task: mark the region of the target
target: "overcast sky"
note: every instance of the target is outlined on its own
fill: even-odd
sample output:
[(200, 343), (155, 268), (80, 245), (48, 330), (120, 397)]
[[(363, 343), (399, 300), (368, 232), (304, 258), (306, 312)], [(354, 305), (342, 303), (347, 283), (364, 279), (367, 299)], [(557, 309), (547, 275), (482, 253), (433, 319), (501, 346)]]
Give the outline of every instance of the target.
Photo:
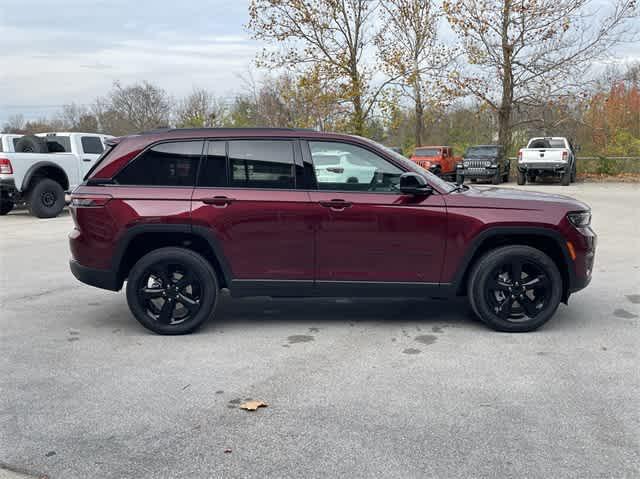
[(22, 113), (28, 118), (48, 116), (65, 103), (91, 103), (96, 96), (104, 94), (116, 79), (126, 83), (146, 79), (166, 89), (170, 94), (179, 97), (191, 91), (194, 86), (210, 88), (219, 96), (229, 95), (240, 89), (238, 76), (245, 74), (258, 48), (243, 28), (247, 20), (247, 1), (199, 0), (170, 1), (166, 0), (114, 0), (102, 1), (72, 0), (0, 0), (0, 125), (11, 114)]
[[(81, 104), (91, 103), (97, 96), (106, 94), (115, 79), (127, 83), (146, 79), (164, 88), (178, 99), (196, 87), (206, 87), (219, 96), (230, 96), (242, 89), (241, 75), (245, 75), (260, 45), (250, 39), (244, 27), (248, 20), (246, 0), (225, 1), (221, 0), (99, 0), (0, 0), (0, 126), (11, 115), (21, 113), (28, 119), (51, 116), (64, 104), (74, 102)], [(638, 55), (638, 45), (624, 47), (616, 54), (619, 58)]]

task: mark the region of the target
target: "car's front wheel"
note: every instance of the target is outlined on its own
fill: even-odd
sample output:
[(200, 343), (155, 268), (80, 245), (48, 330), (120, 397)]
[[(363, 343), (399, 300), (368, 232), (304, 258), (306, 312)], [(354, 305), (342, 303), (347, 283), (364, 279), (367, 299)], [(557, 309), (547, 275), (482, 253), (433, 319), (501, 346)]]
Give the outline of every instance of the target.
[(219, 287), (215, 271), (209, 262), (202, 256), (190, 250), (176, 247), (165, 247), (148, 253), (135, 263), (129, 274), (126, 291), (127, 299), (131, 312), (142, 325), (153, 332), (167, 335), (192, 333), (214, 314), (219, 292)]
[(498, 331), (515, 332), (523, 332), (535, 330), (548, 321), (554, 314), (561, 300), (563, 287), (562, 278), (556, 265), (552, 259), (540, 250), (527, 246), (515, 245), (497, 248), (485, 254), (474, 266), (469, 278), (468, 293), (471, 305), (475, 313), (485, 324)]

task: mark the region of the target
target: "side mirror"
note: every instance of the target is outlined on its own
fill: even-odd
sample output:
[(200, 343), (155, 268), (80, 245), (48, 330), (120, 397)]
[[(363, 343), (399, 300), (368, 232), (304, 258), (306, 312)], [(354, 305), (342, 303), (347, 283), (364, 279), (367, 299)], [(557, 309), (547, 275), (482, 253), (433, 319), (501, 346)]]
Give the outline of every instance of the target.
[(433, 190), (424, 177), (416, 173), (410, 172), (406, 172), (400, 176), (399, 190), (404, 194), (417, 195), (421, 195), (423, 196), (431, 194)]

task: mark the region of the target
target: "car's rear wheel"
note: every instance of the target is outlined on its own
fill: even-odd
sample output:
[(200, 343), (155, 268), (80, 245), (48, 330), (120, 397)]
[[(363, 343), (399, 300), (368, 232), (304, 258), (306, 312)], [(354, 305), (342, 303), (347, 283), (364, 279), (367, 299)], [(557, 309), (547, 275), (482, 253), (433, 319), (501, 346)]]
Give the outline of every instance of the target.
[(524, 173), (520, 171), (518, 171), (517, 174), (517, 184), (520, 185), (524, 185), (526, 182), (526, 177)]
[(150, 252), (137, 261), (130, 272), (126, 290), (127, 300), (131, 311), (137, 320), (146, 328), (156, 333), (168, 335), (189, 333), (194, 331), (213, 315), (217, 302), (219, 287), (215, 271), (209, 262), (200, 255), (188, 249), (173, 247), (167, 247)]
[(31, 214), (39, 218), (50, 218), (58, 216), (63, 209), (65, 204), (64, 195), (64, 191), (61, 185), (53, 179), (48, 178), (44, 178), (39, 180), (31, 190), (29, 194), (29, 207)]
[(487, 253), (475, 264), (469, 278), (468, 293), (471, 305), (475, 313), (485, 324), (498, 331), (515, 332), (523, 332), (535, 330), (548, 321), (554, 314), (561, 300), (563, 287), (561, 274), (551, 258), (541, 251), (532, 247), (515, 245), (498, 248)]
[(561, 178), (561, 185), (563, 186), (567, 186), (569, 185), (571, 181), (572, 173), (571, 169), (566, 169)]
[(0, 202), (0, 216), (5, 215), (12, 211), (14, 207), (14, 201), (2, 200)]

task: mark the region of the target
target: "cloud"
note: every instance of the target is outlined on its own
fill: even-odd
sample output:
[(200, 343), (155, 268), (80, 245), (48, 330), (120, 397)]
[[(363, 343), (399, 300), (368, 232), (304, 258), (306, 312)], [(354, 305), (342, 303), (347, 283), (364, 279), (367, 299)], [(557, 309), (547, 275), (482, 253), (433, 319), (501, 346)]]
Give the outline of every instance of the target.
[(112, 0), (89, 5), (83, 0), (59, 0), (53, 10), (48, 0), (33, 0), (29, 2), (29, 11), (47, 13), (24, 17), (24, 0), (2, 0), (3, 12), (0, 17), (3, 63), (12, 67), (0, 70), (0, 125), (23, 104), (26, 118), (34, 118), (49, 115), (53, 106), (72, 102), (86, 104), (107, 93), (115, 80), (128, 83), (146, 80), (158, 85), (177, 97), (187, 94), (195, 86), (210, 88), (218, 95), (226, 95), (238, 89), (238, 76), (246, 71), (258, 49), (258, 45), (248, 37), (242, 26), (247, 20), (247, 2), (229, 2), (214, 0), (176, 3), (168, 0), (144, 1)]

